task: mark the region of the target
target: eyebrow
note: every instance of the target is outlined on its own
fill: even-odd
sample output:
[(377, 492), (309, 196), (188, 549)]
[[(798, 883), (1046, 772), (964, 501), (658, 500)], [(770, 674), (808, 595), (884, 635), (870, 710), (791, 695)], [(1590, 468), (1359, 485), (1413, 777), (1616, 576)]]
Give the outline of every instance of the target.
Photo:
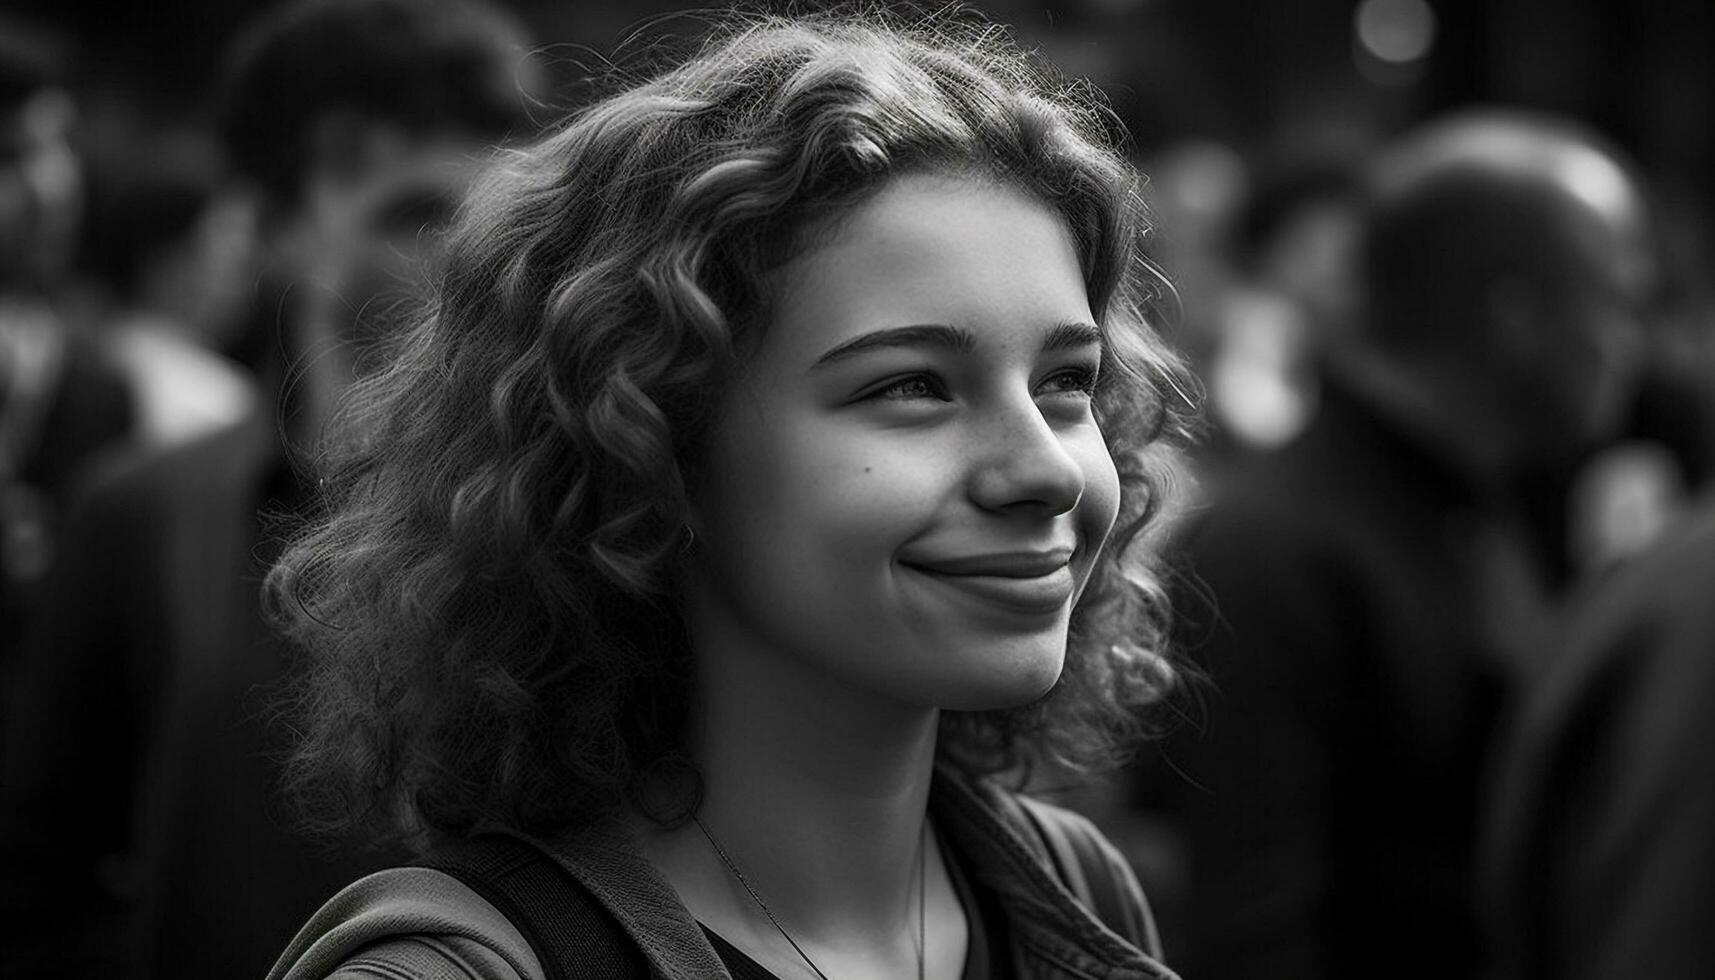
[(1087, 322), (1069, 321), (1055, 326), (1044, 340), (1042, 351), (1048, 352), (1092, 346), (1105, 347), (1103, 332), (1095, 325)]
[[(977, 345), (975, 336), (969, 330), (942, 324), (920, 324), (883, 329), (864, 334), (840, 344), (823, 353), (811, 366), (812, 371), (872, 350), (905, 347), (931, 347), (966, 353), (973, 351)], [(1044, 352), (1103, 345), (1103, 337), (1099, 328), (1089, 323), (1070, 321), (1056, 325), (1045, 337), (1042, 347)]]

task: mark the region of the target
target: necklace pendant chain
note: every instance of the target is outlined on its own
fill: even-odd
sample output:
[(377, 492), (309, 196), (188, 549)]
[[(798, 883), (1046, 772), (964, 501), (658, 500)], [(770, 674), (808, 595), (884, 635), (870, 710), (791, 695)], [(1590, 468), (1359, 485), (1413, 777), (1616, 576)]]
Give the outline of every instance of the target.
[[(787, 931), (747, 879), (734, 861), (697, 815), (692, 818), (723, 863), (779, 933), (820, 980), (830, 980)], [(925, 902), (926, 893), (927, 819), (920, 835), (920, 845), (918, 857), (918, 931), (916, 948), (918, 980), (924, 980), (926, 959)]]

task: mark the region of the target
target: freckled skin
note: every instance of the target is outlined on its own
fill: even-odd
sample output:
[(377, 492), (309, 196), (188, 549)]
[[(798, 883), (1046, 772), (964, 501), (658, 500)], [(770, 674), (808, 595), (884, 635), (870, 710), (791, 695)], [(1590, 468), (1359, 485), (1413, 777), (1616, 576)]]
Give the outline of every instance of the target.
[[(768, 332), (720, 411), (706, 448), (707, 474), (693, 496), (693, 522), (699, 549), (688, 587), (689, 621), (699, 657), (769, 657), (817, 684), (816, 698), (844, 691), (912, 708), (991, 709), (1029, 702), (1051, 687), (1063, 667), (1070, 612), (1118, 510), (1118, 479), (1079, 379), (1099, 368), (1099, 344), (1044, 351), (1045, 338), (1061, 323), (1093, 324), (1073, 242), (1058, 214), (1025, 195), (990, 183), (917, 176), (898, 179), (841, 220), (831, 235), (778, 271)], [(915, 571), (908, 560), (937, 560), (1074, 547), (1068, 567), (1074, 595), (1053, 611), (1021, 612)], [(816, 368), (829, 349), (873, 331), (918, 324), (949, 325), (975, 338), (971, 351), (918, 346), (874, 350)]]

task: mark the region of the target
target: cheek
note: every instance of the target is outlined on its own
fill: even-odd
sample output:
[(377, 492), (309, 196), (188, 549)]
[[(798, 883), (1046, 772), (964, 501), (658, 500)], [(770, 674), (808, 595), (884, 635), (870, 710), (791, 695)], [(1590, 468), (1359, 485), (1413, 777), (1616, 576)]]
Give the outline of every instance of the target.
[(741, 411), (722, 424), (725, 435), (712, 443), (708, 490), (699, 509), (708, 539), (732, 558), (726, 565), (750, 566), (745, 574), (772, 578), (799, 589), (812, 583), (870, 574), (921, 522), (936, 498), (935, 462), (928, 455), (891, 452), (885, 440), (801, 418), (791, 423), (789, 412)]
[(944, 490), (940, 463), (932, 453), (902, 453), (882, 439), (831, 429), (795, 431), (770, 470), (777, 481), (772, 492), (776, 511), (790, 515), (802, 562), (824, 562), (823, 575), (843, 564), (866, 575), (885, 566), (884, 560), (931, 517)]
[(1090, 544), (1092, 553), (1098, 550), (1112, 529), (1119, 510), (1121, 489), (1116, 465), (1104, 441), (1097, 433), (1088, 438), (1079, 440), (1073, 448), (1085, 476), (1085, 487), (1079, 506), (1079, 525), (1086, 541)]

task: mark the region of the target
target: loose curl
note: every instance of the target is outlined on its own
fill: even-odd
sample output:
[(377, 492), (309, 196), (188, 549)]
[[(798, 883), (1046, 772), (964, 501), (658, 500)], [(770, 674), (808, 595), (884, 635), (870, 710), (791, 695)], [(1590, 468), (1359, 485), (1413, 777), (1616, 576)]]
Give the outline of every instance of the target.
[(947, 16), (903, 26), (868, 17), (750, 18), (724, 29), (684, 66), (592, 105), (535, 145), (502, 158), (465, 206), (428, 308), (349, 396), (323, 461), (323, 512), (299, 532), (267, 579), (268, 607), (281, 630), (308, 650), (311, 665), (294, 708), (300, 736), (287, 780), (313, 824), (386, 836), (455, 835), (492, 823), (539, 833), (566, 830), (641, 794), (653, 775), (682, 763), (692, 674), (677, 590), (681, 532), (705, 426), (735, 367), (769, 321), (764, 279), (812, 234), (902, 172), (939, 172), (1005, 182), (1055, 208), (1071, 229), (1107, 349), (1095, 410), (1122, 481), (1120, 517), (1073, 616), (1065, 673), (1049, 695), (1022, 709), (943, 714), (941, 757), (974, 775), (1044, 766), (1091, 769), (1115, 762), (1176, 676), (1164, 652), (1167, 606), (1152, 562), (1193, 411), (1185, 369), (1150, 327), (1170, 292), (1143, 254), (1144, 217), (1135, 174), (1111, 143), (1111, 118), (1091, 90), (1066, 85), (994, 27)]

